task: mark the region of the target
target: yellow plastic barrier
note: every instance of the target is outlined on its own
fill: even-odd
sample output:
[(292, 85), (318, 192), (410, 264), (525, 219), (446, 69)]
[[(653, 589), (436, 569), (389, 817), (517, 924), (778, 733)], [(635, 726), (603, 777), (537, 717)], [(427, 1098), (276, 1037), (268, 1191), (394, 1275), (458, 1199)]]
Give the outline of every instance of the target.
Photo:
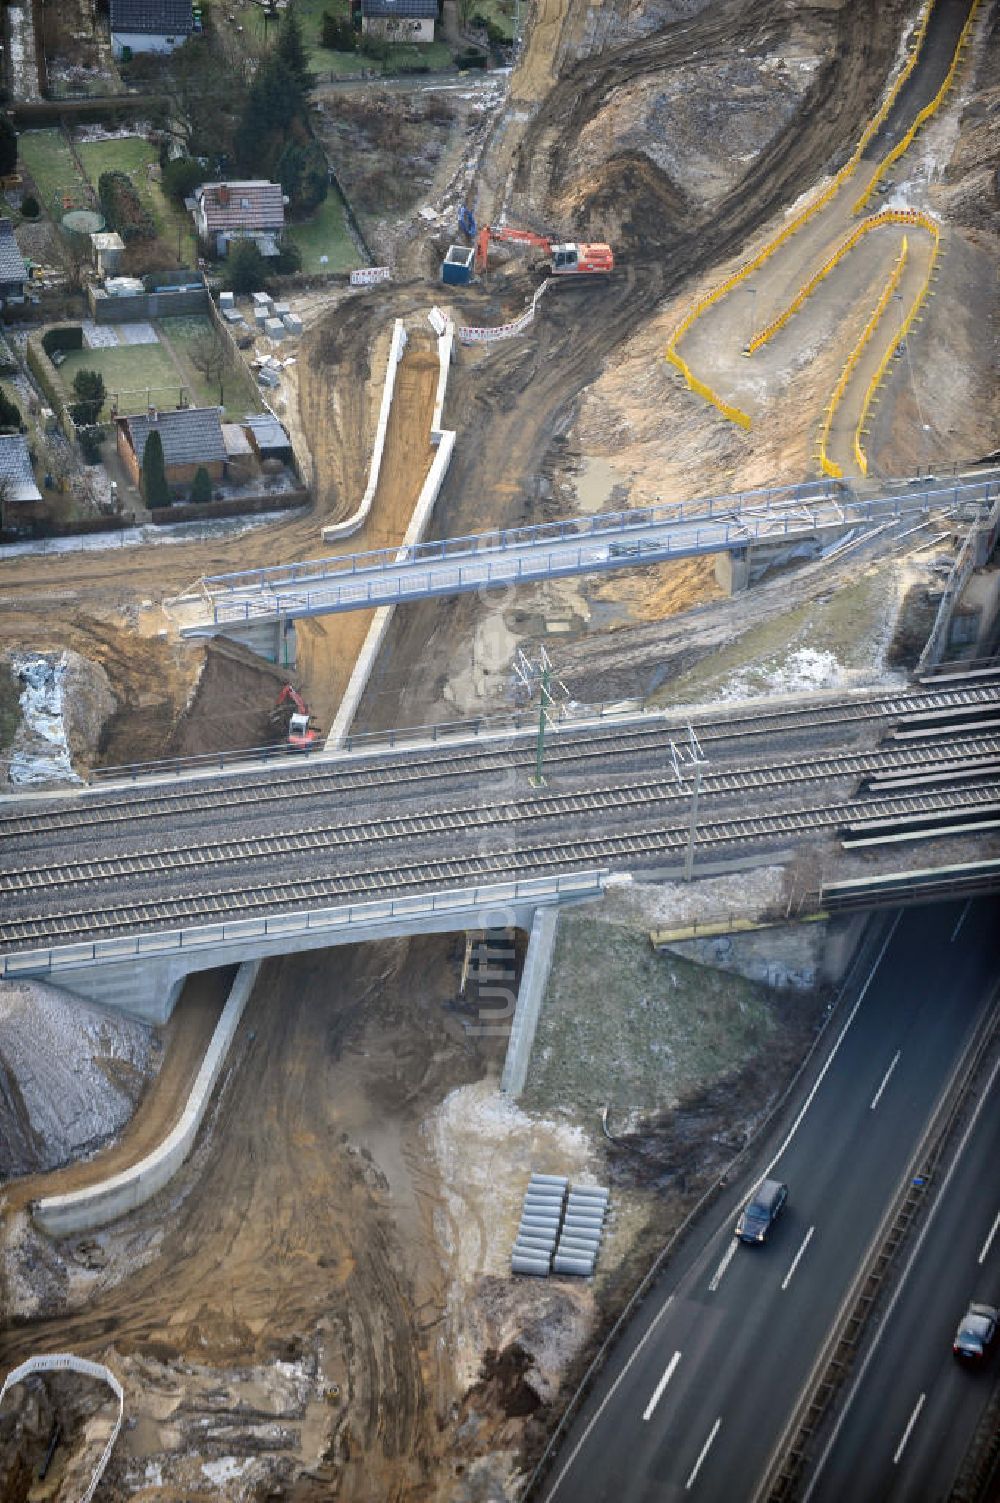
[(865, 208), (872, 194), (886, 172), (910, 147), (919, 129), (937, 112), (953, 84), (961, 59), (961, 55), (966, 46), (981, 0), (972, 0), (970, 11), (961, 33), (947, 73), (941, 87), (933, 100), (918, 113), (909, 129), (901, 140), (878, 164), (867, 188), (853, 206), (853, 213), (859, 213)]
[(845, 364), (826, 410), (820, 438), (820, 463), (824, 473), (838, 477), (843, 473), (841, 468), (827, 457), (826, 448), (834, 415), (863, 352), (868, 342), (874, 333), (894, 293), (904, 270), (908, 254), (908, 241), (904, 234), (901, 250), (878, 302)]
[(902, 87), (916, 66), (936, 0), (925, 0), (915, 32), (910, 57), (877, 113), (866, 125), (852, 155), (827, 188), (787, 225), (750, 260), (739, 267), (719, 287), (696, 303), (672, 332), (667, 343), (665, 358), (683, 374), (689, 388), (703, 396), (725, 415), (747, 430), (752, 426), (749, 416), (725, 401), (696, 378), (677, 352), (677, 345), (707, 309), (726, 295), (762, 265), (821, 209), (827, 205), (855, 170), (866, 147), (888, 115)]
[(866, 423), (875, 396), (894, 356), (909, 332), (921, 308), (929, 295), (930, 285), (940, 254), (940, 228), (927, 214), (919, 213), (916, 221), (931, 234), (933, 239), (932, 251), (927, 274), (898, 332), (887, 348), (872, 379), (867, 387), (854, 437), (854, 447), (855, 457), (863, 475), (867, 475), (867, 458), (862, 445), (862, 439), (867, 433)]
[(754, 336), (744, 350), (744, 354), (751, 355), (769, 341), (802, 306), (808, 297), (825, 278), (868, 232), (889, 224), (920, 224), (919, 211), (885, 209), (871, 216), (856, 227), (812, 277), (801, 287), (792, 300), (768, 325)]

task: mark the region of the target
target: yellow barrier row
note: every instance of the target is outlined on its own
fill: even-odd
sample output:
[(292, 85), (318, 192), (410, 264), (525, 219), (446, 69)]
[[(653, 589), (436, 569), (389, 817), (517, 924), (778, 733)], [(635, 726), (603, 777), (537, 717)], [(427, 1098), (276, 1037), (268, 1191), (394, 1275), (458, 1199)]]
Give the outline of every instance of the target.
[(887, 348), (875, 374), (867, 387), (854, 437), (854, 447), (855, 457), (862, 474), (866, 476), (868, 470), (867, 457), (862, 446), (862, 437), (867, 433), (866, 424), (869, 412), (878, 389), (894, 356), (909, 332), (930, 291), (930, 286), (940, 253), (940, 231), (938, 225), (927, 215), (921, 213), (919, 223), (932, 234), (933, 244), (927, 275), (897, 334)]
[(824, 473), (838, 479), (844, 474), (842, 468), (827, 457), (826, 448), (834, 415), (863, 352), (869, 340), (874, 333), (893, 295), (904, 270), (908, 254), (908, 241), (904, 234), (900, 252), (878, 302), (848, 358), (826, 409), (819, 443), (819, 462)]
[(891, 223), (906, 224), (922, 224), (920, 211), (885, 209), (871, 216), (854, 229), (833, 254), (803, 286), (790, 303), (775, 319), (751, 339), (743, 353), (747, 355), (753, 354), (774, 336), (803, 304), (819, 284), (864, 236), (872, 230)]
[(872, 194), (886, 172), (909, 148), (922, 125), (935, 114), (943, 102), (952, 85), (972, 28), (981, 0), (972, 0), (970, 11), (961, 33), (947, 73), (941, 87), (933, 100), (918, 113), (904, 137), (878, 164), (867, 188), (853, 206), (853, 213), (859, 213), (865, 208)]
[(688, 386), (714, 405), (720, 412), (746, 429), (751, 428), (751, 420), (747, 414), (727, 403), (696, 377), (677, 352), (677, 345), (704, 312), (760, 267), (794, 234), (832, 200), (842, 185), (854, 172), (866, 147), (887, 116), (901, 89), (917, 63), (936, 0), (925, 0), (914, 36), (910, 57), (876, 115), (866, 125), (852, 155), (827, 188), (754, 257), (740, 267), (718, 288), (697, 302), (670, 335), (664, 357), (682, 373)]

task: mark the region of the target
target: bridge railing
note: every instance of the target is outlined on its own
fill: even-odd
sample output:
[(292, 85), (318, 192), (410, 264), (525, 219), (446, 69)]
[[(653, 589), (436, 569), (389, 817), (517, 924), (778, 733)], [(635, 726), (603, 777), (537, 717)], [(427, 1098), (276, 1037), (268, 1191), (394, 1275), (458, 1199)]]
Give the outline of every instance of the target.
[(0, 976), (4, 979), (55, 974), (60, 971), (98, 964), (191, 955), (196, 970), (198, 953), (224, 945), (240, 945), (262, 940), (289, 940), (311, 933), (329, 934), (408, 918), (416, 920), (439, 914), (453, 913), (460, 926), (461, 915), (491, 913), (512, 905), (598, 896), (608, 875), (607, 869), (594, 869), (581, 873), (564, 873), (440, 892), (373, 900), (320, 909), (263, 915), (147, 934), (113, 937), (55, 947), (9, 953), (0, 958)]

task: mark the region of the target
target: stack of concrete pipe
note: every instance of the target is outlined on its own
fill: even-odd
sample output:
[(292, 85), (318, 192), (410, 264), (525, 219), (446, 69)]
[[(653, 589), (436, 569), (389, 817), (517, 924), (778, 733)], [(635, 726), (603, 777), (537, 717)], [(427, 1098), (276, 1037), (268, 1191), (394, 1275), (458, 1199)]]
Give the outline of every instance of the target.
[(551, 1271), (553, 1254), (557, 1245), (568, 1184), (567, 1177), (542, 1174), (532, 1172), (524, 1200), (522, 1214), (512, 1257), (512, 1273), (547, 1277)]
[(606, 1188), (587, 1186), (572, 1186), (567, 1199), (558, 1242), (552, 1264), (553, 1273), (589, 1277), (593, 1275), (610, 1194)]

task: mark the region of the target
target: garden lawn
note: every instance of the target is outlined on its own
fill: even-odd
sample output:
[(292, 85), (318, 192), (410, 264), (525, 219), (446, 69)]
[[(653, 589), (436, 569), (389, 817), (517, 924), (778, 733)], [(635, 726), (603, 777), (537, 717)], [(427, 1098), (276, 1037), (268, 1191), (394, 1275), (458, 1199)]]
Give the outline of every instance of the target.
[(173, 257), (180, 251), (179, 260), (191, 266), (196, 265), (197, 247), (192, 217), (164, 195), (159, 182), (150, 179), (147, 169), (158, 157), (157, 149), (141, 137), (128, 137), (81, 143), (77, 149), (96, 194), (99, 178), (104, 172), (119, 171), (128, 175), (136, 188), (141, 201), (153, 220), (160, 238)]
[[(73, 379), (80, 369), (96, 370), (103, 376), (109, 399), (102, 413), (104, 419), (109, 418), (110, 398), (117, 394), (119, 411), (125, 415), (144, 412), (149, 402), (164, 408), (177, 406), (181, 397), (182, 380), (164, 347), (159, 344), (144, 345), (126, 345), (69, 352), (58, 370), (69, 403), (73, 401)], [(195, 392), (189, 392), (189, 400), (195, 400)]]
[[(310, 219), (287, 225), (286, 236), (297, 244), (302, 254), (302, 270), (308, 274), (342, 272), (360, 267), (365, 260), (355, 245), (348, 228), (343, 204), (335, 189), (331, 188), (325, 201)], [(320, 264), (321, 255), (329, 257), (326, 266)]]
[[(167, 340), (177, 363), (185, 372), (192, 395), (192, 403), (201, 406), (217, 406), (219, 402), (219, 381), (209, 381), (191, 362), (191, 347), (213, 331), (212, 321), (206, 316), (180, 316), (158, 320), (156, 326), (162, 337)], [(234, 364), (221, 376), (226, 419), (237, 420), (247, 414), (263, 411), (263, 406), (258, 388), (249, 378), (242, 364), (234, 359)]]
[[(325, 81), (329, 75), (336, 77), (354, 75), (368, 71), (380, 71), (380, 62), (361, 53), (343, 53), (322, 47), (320, 42), (323, 13), (327, 12), (335, 16), (346, 17), (349, 12), (348, 0), (296, 0), (296, 12), (301, 23), (311, 66), (319, 81)], [(401, 44), (392, 46), (384, 69), (388, 74), (419, 68), (437, 72), (452, 66), (452, 54), (446, 44), (436, 41), (425, 45)], [(500, 10), (500, 0), (495, 0), (496, 6)]]
[(67, 208), (92, 207), (92, 197), (86, 180), (82, 175), (68, 143), (60, 130), (52, 129), (26, 131), (19, 138), (18, 147), (20, 159), (35, 182), (42, 207), (58, 222)]

